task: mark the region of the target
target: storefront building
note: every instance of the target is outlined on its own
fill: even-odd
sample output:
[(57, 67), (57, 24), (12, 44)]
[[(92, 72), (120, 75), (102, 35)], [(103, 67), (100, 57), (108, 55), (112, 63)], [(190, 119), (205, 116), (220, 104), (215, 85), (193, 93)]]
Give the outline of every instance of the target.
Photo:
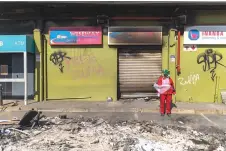
[[(156, 93), (152, 86), (161, 74), (162, 69), (169, 69), (171, 73), (170, 75), (175, 83), (177, 93), (174, 97), (174, 101), (190, 102), (200, 102), (221, 103), (224, 99), (224, 93), (226, 88), (225, 81), (225, 67), (226, 63), (224, 58), (225, 50), (224, 38), (226, 33), (224, 16), (226, 12), (218, 10), (204, 11), (199, 10), (195, 11), (191, 10), (185, 15), (178, 14), (179, 17), (167, 17), (167, 14), (159, 12), (159, 17), (147, 17), (147, 15), (132, 15), (135, 17), (118, 17), (113, 14), (105, 20), (98, 20), (98, 17), (73, 17), (73, 19), (58, 18), (32, 21), (23, 23), (24, 25), (19, 27), (14, 24), (14, 30), (6, 33), (4, 27), (0, 28), (2, 35), (6, 34), (17, 35), (32, 35), (35, 42), (36, 53), (34, 58), (35, 68), (34, 99), (38, 101), (50, 100), (106, 101), (109, 96), (115, 101), (122, 98), (155, 97)], [(183, 21), (178, 24), (178, 20), (181, 16), (185, 16)], [(30, 33), (31, 26), (33, 33)]]
[[(45, 100), (66, 100), (68, 99), (75, 100), (106, 101), (107, 97), (111, 97), (113, 100), (117, 100), (121, 98), (129, 98), (149, 96), (156, 96), (156, 93), (152, 87), (153, 83), (156, 82), (161, 73), (162, 67), (162, 49), (163, 37), (162, 26), (129, 26), (131, 25), (123, 26), (121, 25), (108, 27), (94, 26), (61, 26), (55, 27), (48, 24), (52, 24), (47, 22), (48, 34), (45, 35), (43, 48), (44, 52), (43, 56), (44, 76), (44, 84), (43, 82), (44, 91), (43, 96)], [(168, 40), (167, 35), (164, 40)]]
[[(225, 101), (225, 96), (226, 82), (225, 76), (226, 70), (225, 66), (226, 62), (225, 58), (224, 58), (226, 45), (225, 41), (226, 35), (225, 21), (221, 19), (225, 13), (225, 11), (215, 11), (211, 13), (209, 10), (204, 12), (197, 12), (196, 19), (196, 24), (185, 26), (184, 30), (184, 34), (181, 38), (181, 42), (180, 61), (181, 74), (177, 75), (176, 80), (177, 93), (176, 100), (186, 102), (201, 102), (220, 103)], [(204, 14), (209, 13), (208, 17)]]
[[(107, 97), (112, 97), (114, 101), (123, 98), (132, 98), (150, 96), (157, 96), (152, 87), (152, 85), (161, 74), (161, 69), (170, 69), (171, 75), (175, 82), (177, 94), (174, 98), (174, 101), (193, 102), (212, 102), (222, 103), (225, 86), (224, 83), (224, 60), (223, 56), (224, 52), (223, 38), (219, 42), (210, 40), (212, 38), (220, 37), (224, 37), (224, 27), (220, 27), (216, 21), (214, 25), (209, 26), (209, 24), (199, 20), (202, 13), (196, 12), (194, 25), (187, 23), (183, 30), (179, 30), (165, 26), (155, 21), (115, 21), (112, 25), (107, 27), (93, 26), (85, 26), (80, 22), (63, 26), (55, 22), (46, 22), (46, 28), (47, 33), (43, 39), (44, 43), (43, 48), (43, 78), (45, 79), (43, 83), (43, 100), (65, 100), (106, 101)], [(77, 37), (77, 42), (73, 41), (73, 37), (65, 41), (68, 32)], [(197, 37), (206, 39), (210, 38), (209, 40), (194, 40)], [(206, 19), (212, 21), (211, 17)], [(54, 43), (54, 38), (57, 39)]]

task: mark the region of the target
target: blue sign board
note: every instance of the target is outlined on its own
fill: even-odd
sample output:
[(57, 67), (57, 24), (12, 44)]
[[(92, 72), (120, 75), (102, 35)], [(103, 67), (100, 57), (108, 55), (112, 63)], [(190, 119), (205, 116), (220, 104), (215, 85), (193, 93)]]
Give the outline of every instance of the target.
[(25, 35), (0, 35), (0, 53), (9, 53), (22, 52), (26, 52), (35, 53), (34, 42), (33, 38)]
[(33, 36), (26, 36), (26, 51), (31, 53), (35, 53), (35, 45), (34, 41)]
[(50, 44), (51, 45), (91, 45), (98, 45), (102, 44), (102, 28), (100, 27), (58, 27), (54, 28), (51, 28), (49, 32)]

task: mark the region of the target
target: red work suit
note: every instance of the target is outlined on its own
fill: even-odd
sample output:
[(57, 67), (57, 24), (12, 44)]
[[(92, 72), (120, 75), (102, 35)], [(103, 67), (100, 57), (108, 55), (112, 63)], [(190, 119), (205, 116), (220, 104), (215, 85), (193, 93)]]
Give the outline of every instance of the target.
[(163, 77), (165, 76), (160, 76), (157, 83), (159, 85), (170, 85), (171, 87), (166, 91), (161, 94), (160, 95), (160, 112), (161, 114), (165, 114), (165, 103), (166, 105), (166, 114), (171, 114), (171, 108), (172, 98), (172, 94), (175, 94), (174, 84), (172, 79), (170, 77), (168, 78)]

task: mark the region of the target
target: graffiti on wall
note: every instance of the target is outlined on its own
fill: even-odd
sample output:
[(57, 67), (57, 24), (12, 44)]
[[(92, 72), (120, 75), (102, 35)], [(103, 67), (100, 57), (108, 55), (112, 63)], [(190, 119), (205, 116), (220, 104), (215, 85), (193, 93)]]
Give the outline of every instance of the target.
[(71, 58), (67, 56), (67, 53), (65, 52), (63, 52), (59, 50), (60, 51), (56, 51), (51, 54), (49, 60), (50, 58), (50, 60), (54, 65), (58, 66), (61, 73), (65, 72), (64, 71), (64, 65), (63, 64), (65, 59), (66, 59), (70, 60)]
[(66, 68), (65, 69), (73, 73), (73, 78), (77, 79), (86, 78), (93, 76), (102, 76), (104, 71), (103, 68), (103, 66), (101, 65), (96, 57), (92, 51), (86, 50), (84, 51), (74, 51), (72, 52), (72, 56), (70, 60), (66, 60), (65, 64), (66, 66)]
[(182, 84), (183, 86), (186, 85), (196, 85), (196, 84), (200, 79), (200, 78), (199, 74), (191, 74), (189, 75), (185, 78), (182, 77), (178, 78), (178, 80), (181, 86)]
[(212, 49), (208, 49), (203, 53), (199, 54), (197, 58), (197, 63), (199, 64), (203, 64), (203, 71), (205, 72), (209, 71), (210, 72), (212, 81), (214, 81), (216, 76), (216, 70), (218, 65), (220, 65), (226, 68), (226, 66), (219, 62), (223, 59), (223, 55), (221, 53), (217, 52)]
[[(70, 54), (68, 51), (66, 52), (59, 50), (60, 51), (56, 51), (51, 54), (49, 59), (54, 65), (58, 67), (61, 73), (72, 73), (73, 78), (77, 79), (86, 78), (93, 76), (102, 76), (104, 72), (103, 67), (99, 62), (97, 58), (92, 51), (86, 50), (71, 50)], [(69, 53), (70, 55), (67, 54), (67, 52)]]

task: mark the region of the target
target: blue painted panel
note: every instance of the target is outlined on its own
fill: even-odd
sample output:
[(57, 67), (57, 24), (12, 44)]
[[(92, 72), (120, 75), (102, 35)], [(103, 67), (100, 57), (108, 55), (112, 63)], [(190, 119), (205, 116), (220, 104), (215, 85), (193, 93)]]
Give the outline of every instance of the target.
[(31, 36), (21, 35), (0, 35), (0, 53), (5, 53), (22, 52), (26, 52), (26, 51), (31, 53), (35, 53), (35, 47), (33, 38)]
[(26, 45), (26, 51), (31, 53), (35, 53), (35, 45), (34, 40), (32, 36), (27, 36), (26, 40), (27, 38)]
[(0, 52), (25, 52), (26, 50), (26, 35), (0, 35)]

